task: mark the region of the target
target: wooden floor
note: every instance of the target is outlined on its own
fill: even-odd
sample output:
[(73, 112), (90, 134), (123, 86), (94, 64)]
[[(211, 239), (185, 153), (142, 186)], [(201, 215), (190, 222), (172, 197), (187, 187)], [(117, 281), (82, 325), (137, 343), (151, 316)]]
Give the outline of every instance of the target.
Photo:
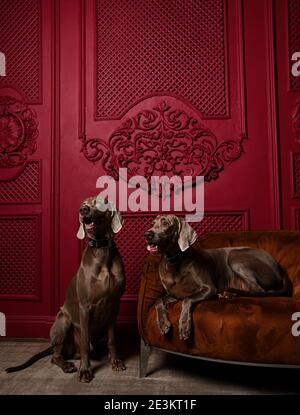
[[(47, 347), (48, 343), (40, 341), (10, 341), (2, 338), (0, 342), (0, 394), (98, 394), (117, 394), (121, 395), (132, 394), (136, 395), (143, 394), (153, 395), (158, 394), (168, 395), (189, 394), (300, 394), (300, 370), (246, 367), (204, 362), (155, 351), (151, 355), (148, 368), (148, 377), (139, 380), (138, 373), (139, 362), (137, 347), (126, 346), (125, 359), (127, 370), (121, 373), (112, 371), (106, 357), (98, 361), (91, 361), (95, 371), (95, 379), (89, 384), (83, 384), (78, 381), (76, 374), (65, 374), (57, 367), (50, 363), (50, 356), (41, 360), (26, 370), (16, 373), (6, 374), (4, 368), (21, 363), (35, 353)], [(79, 362), (75, 361), (77, 368)]]

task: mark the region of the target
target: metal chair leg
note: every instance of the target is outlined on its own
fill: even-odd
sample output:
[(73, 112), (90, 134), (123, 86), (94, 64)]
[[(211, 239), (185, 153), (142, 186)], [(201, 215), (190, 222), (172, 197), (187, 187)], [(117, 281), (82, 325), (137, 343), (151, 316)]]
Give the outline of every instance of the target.
[(151, 350), (151, 346), (147, 345), (141, 337), (140, 350), (140, 357), (139, 376), (141, 378), (146, 377), (147, 373), (147, 370), (148, 362)]

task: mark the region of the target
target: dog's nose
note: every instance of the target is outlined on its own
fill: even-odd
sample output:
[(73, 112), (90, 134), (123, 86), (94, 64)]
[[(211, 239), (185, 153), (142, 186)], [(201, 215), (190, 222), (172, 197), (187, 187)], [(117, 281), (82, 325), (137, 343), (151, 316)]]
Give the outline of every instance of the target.
[(88, 205), (85, 205), (81, 206), (80, 210), (80, 214), (88, 214), (90, 211), (90, 207)]
[(144, 235), (146, 240), (150, 240), (149, 241), (153, 239), (154, 237), (154, 232), (152, 231), (146, 231)]

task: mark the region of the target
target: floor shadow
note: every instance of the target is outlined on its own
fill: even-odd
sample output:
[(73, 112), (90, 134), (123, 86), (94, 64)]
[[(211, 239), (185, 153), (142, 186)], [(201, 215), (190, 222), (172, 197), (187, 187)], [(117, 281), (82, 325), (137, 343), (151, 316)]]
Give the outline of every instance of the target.
[(157, 374), (159, 370), (170, 368), (174, 371), (180, 373), (185, 376), (196, 377), (201, 376), (202, 379), (214, 383), (223, 384), (228, 387), (240, 389), (241, 386), (248, 389), (259, 390), (260, 392), (282, 394), (300, 394), (300, 369), (279, 368), (267, 367), (260, 367), (210, 362), (185, 357), (162, 352), (159, 352), (161, 355), (160, 367), (156, 364), (152, 365), (152, 370), (148, 372), (147, 377)]

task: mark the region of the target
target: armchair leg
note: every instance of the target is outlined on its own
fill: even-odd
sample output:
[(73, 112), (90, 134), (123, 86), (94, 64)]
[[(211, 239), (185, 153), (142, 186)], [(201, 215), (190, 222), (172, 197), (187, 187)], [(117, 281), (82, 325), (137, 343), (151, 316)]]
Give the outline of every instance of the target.
[(147, 373), (147, 370), (148, 362), (151, 350), (151, 346), (147, 345), (141, 337), (140, 350), (140, 357), (139, 376), (141, 378), (146, 377)]

